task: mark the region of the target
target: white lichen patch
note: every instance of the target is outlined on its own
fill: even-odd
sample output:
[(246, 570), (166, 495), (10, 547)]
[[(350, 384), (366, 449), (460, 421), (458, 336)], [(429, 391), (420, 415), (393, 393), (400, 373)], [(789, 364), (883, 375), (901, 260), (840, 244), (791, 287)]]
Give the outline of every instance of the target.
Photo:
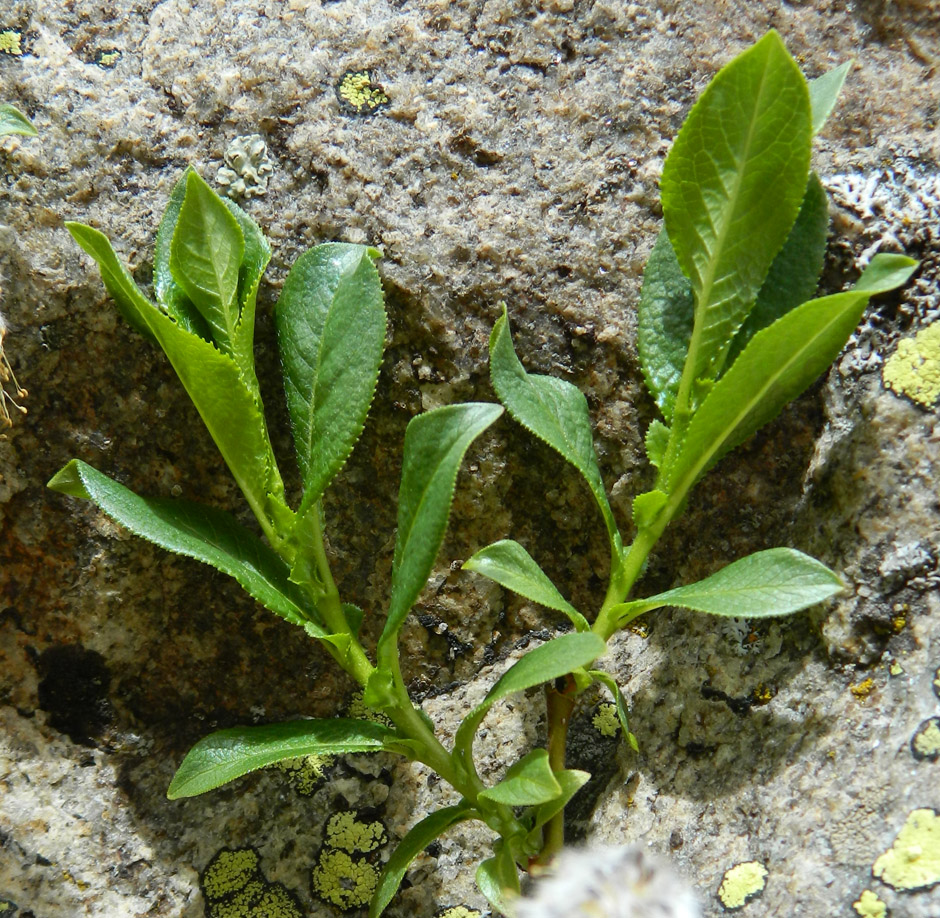
[(718, 891), (718, 897), (726, 909), (731, 910), (741, 908), (749, 901), (760, 894), (764, 889), (768, 872), (765, 866), (758, 861), (750, 861), (738, 864), (726, 871)]
[(267, 146), (262, 136), (258, 134), (238, 136), (224, 152), (225, 165), (219, 169), (216, 178), (217, 183), (221, 186), (224, 194), (233, 199), (239, 199), (260, 196), (267, 192), (269, 178), (273, 170), (273, 165), (268, 156)]
[(940, 758), (940, 717), (933, 717), (924, 721), (919, 727), (912, 738), (911, 743), (912, 752), (917, 759), (922, 760), (935, 761)]
[(900, 341), (894, 353), (885, 363), (883, 370), (883, 378), (885, 385), (897, 394), (905, 396), (925, 407), (931, 407), (940, 397), (940, 322), (934, 322), (913, 336)]
[(872, 869), (873, 875), (896, 890), (913, 890), (926, 888), (940, 882), (940, 816), (933, 809), (912, 810), (891, 847), (876, 860)]
[(858, 900), (853, 903), (853, 908), (861, 918), (887, 918), (888, 913), (886, 904), (871, 890), (865, 890), (861, 895)]

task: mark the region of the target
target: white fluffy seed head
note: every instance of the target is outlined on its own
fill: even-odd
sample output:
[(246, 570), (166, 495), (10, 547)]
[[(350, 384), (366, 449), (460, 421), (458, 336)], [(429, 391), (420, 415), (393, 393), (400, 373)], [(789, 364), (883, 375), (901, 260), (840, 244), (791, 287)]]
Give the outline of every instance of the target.
[(551, 874), (536, 880), (529, 895), (517, 900), (513, 918), (702, 918), (699, 906), (691, 889), (677, 875), (670, 865), (639, 847), (566, 849), (559, 855), (552, 867)]

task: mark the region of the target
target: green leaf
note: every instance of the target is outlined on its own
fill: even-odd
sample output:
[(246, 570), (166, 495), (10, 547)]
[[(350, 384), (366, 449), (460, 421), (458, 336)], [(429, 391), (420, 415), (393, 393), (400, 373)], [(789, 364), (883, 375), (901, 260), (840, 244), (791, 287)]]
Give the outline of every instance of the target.
[(187, 330), (205, 339), (210, 340), (209, 326), (183, 290), (173, 277), (170, 267), (170, 249), (186, 190), (187, 176), (193, 168), (189, 167), (174, 186), (156, 236), (153, 276), (154, 293), (161, 308)]
[(494, 843), (495, 856), (484, 861), (478, 867), (475, 878), (478, 888), (497, 912), (507, 916), (513, 914), (513, 903), (520, 893), (518, 870), (509, 850), (501, 841)]
[(224, 459), (259, 520), (267, 519), (269, 500), (283, 501), (283, 488), (270, 445), (260, 405), (235, 362), (208, 342), (196, 336), (158, 309), (143, 296), (124, 267), (119, 263), (107, 238), (96, 230), (80, 224), (68, 223), (67, 228), (81, 247), (98, 262), (105, 285), (127, 320), (146, 335), (156, 339), (166, 354), (222, 454)]
[(657, 238), (646, 265), (637, 313), (637, 346), (643, 373), (649, 390), (667, 421), (671, 421), (677, 393), (691, 338), (694, 318), (694, 298), (691, 283), (682, 271), (665, 227)]
[(501, 406), (484, 403), (465, 403), (435, 409), (413, 418), (407, 427), (404, 444), (403, 467), (398, 506), (398, 528), (393, 559), (391, 593), (388, 617), (379, 642), (379, 659), (390, 653), (400, 628), (427, 581), (444, 537), (460, 465), (470, 444), (502, 414)]
[(516, 806), (538, 805), (555, 799), (561, 795), (562, 789), (551, 769), (548, 753), (545, 749), (534, 749), (508, 769), (503, 779), (497, 784), (480, 792), (478, 797), (500, 804)]
[(566, 769), (555, 773), (556, 778), (562, 790), (561, 795), (549, 802), (542, 804), (534, 811), (533, 820), (533, 827), (529, 834), (529, 839), (533, 841), (540, 840), (541, 828), (556, 815), (563, 810), (580, 788), (590, 780), (591, 774), (582, 770)]
[(720, 373), (733, 335), (744, 321), (774, 259), (784, 243), (795, 220), (804, 195), (809, 168), (811, 132), (811, 111), (807, 83), (776, 32), (771, 32), (717, 73), (689, 114), (664, 165), (660, 188), (666, 228), (683, 272), (690, 280), (695, 297), (695, 326), (678, 398), (683, 410), (696, 408), (685, 401), (695, 379), (713, 379)]
[(814, 172), (809, 178), (802, 206), (785, 244), (776, 257), (761, 288), (753, 308), (732, 342), (727, 361), (730, 366), (756, 332), (768, 326), (794, 308), (811, 299), (815, 292), (824, 261), (829, 220), (828, 200), (825, 190)]
[(629, 729), (626, 703), (619, 685), (614, 678), (604, 671), (600, 670), (589, 670), (589, 675), (606, 686), (612, 695), (623, 735), (633, 750), (638, 752), (639, 748), (636, 738)]
[(38, 132), (26, 116), (13, 106), (9, 104), (0, 104), (0, 136), (12, 134), (18, 134), (28, 136), (38, 136)]
[(340, 754), (382, 751), (385, 742), (395, 735), (391, 730), (375, 722), (344, 718), (293, 721), (252, 727), (239, 727), (217, 731), (199, 741), (187, 754), (171, 782), (167, 795), (171, 800), (202, 794), (253, 771), (284, 760), (309, 755)]
[(737, 360), (714, 386), (693, 418), (676, 459), (668, 470), (666, 489), (670, 494), (685, 494), (695, 481), (723, 455), (776, 416), (783, 407), (806, 389), (834, 360), (857, 325), (871, 295), (892, 289), (904, 282), (917, 267), (917, 263), (903, 255), (879, 256), (875, 257), (853, 291), (810, 301), (789, 312), (770, 326), (756, 333)]
[(606, 652), (606, 642), (598, 635), (592, 632), (562, 634), (527, 653), (503, 674), (481, 703), (466, 716), (457, 731), (454, 747), (456, 752), (467, 762), (472, 761), (472, 742), (478, 728), (486, 714), (495, 702), (509, 695), (558, 678), (592, 662)]
[(548, 577), (520, 544), (512, 540), (502, 540), (480, 550), (462, 565), (463, 569), (482, 574), (500, 585), (544, 606), (565, 613), (578, 631), (586, 631), (591, 628), (584, 616), (565, 600)]
[(245, 239), (237, 220), (221, 199), (193, 169), (186, 173), (186, 189), (170, 245), (169, 266), (174, 279), (209, 325), (215, 341), (222, 350), (231, 353), (239, 312), (237, 295), (239, 274), (245, 252)]
[(379, 918), (396, 893), (412, 861), (434, 841), (452, 826), (475, 816), (473, 809), (466, 802), (457, 805), (438, 809), (412, 827), (394, 850), (383, 870), (369, 908), (369, 918)]
[(279, 344), (296, 451), (305, 489), (301, 512), (317, 501), (346, 460), (361, 433), (374, 394), (384, 346), (386, 321), (381, 284), (373, 260), (378, 251), (363, 246), (334, 243), (321, 245), (303, 254), (294, 264), (285, 283), (276, 310)]
[(591, 424), (586, 398), (574, 385), (560, 379), (527, 373), (515, 353), (508, 325), (508, 316), (504, 307), (503, 314), (494, 327), (490, 340), (490, 368), (493, 385), (498, 397), (515, 420), (554, 449), (581, 473), (588, 485), (603, 516), (608, 532), (615, 566), (619, 566), (622, 553), (622, 543), (608, 499), (594, 449)]
[(220, 198), (235, 218), (243, 235), (245, 246), (238, 277), (238, 299), (239, 311), (233, 338), (233, 354), (240, 367), (254, 382), (254, 356), (253, 352), (256, 300), (259, 284), (271, 257), (270, 247), (260, 228), (237, 204), (227, 198)]
[(845, 80), (854, 61), (850, 60), (809, 82), (809, 89), (812, 112), (812, 126), (813, 134), (819, 133), (834, 108)]
[(726, 617), (758, 618), (787, 615), (812, 606), (842, 591), (845, 587), (837, 575), (820, 562), (794, 549), (776, 548), (755, 553), (730, 564), (704, 580), (689, 584), (646, 599), (637, 600), (614, 607), (611, 613), (621, 625), (643, 613), (664, 606), (674, 606)]
[(637, 529), (645, 529), (651, 525), (668, 501), (668, 495), (659, 490), (652, 490), (639, 495), (634, 499), (632, 507), (633, 519)]
[(664, 463), (671, 432), (669, 428), (658, 420), (653, 420), (648, 429), (644, 440), (644, 444), (650, 463), (659, 469)]
[(311, 616), (304, 609), (304, 602), (297, 588), (288, 581), (288, 568), (274, 551), (225, 512), (208, 506), (180, 499), (143, 498), (80, 460), (72, 460), (49, 481), (48, 487), (57, 492), (92, 501), (109, 517), (135, 534), (169, 551), (201, 561), (235, 578), (250, 595), (269, 609), (294, 624), (305, 625)]

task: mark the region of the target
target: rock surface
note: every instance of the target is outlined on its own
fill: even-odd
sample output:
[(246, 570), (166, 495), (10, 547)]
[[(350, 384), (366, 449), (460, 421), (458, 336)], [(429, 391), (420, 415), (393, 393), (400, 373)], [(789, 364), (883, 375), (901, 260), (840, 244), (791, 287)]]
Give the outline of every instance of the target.
[[(225, 578), (128, 536), (91, 507), (45, 491), (45, 480), (76, 455), (144, 494), (187, 495), (241, 512), (237, 493), (163, 357), (123, 324), (62, 224), (74, 218), (102, 229), (143, 285), (148, 282), (153, 235), (172, 185), (188, 162), (213, 179), (234, 139), (260, 133), (273, 163), (267, 190), (244, 205), (268, 234), (275, 256), (260, 297), (259, 368), (278, 449), (290, 454), (270, 313), (287, 268), (306, 246), (332, 239), (381, 245), (390, 320), (389, 343), (372, 420), (327, 505), (340, 590), (368, 610), (366, 640), (376, 639), (387, 594), (402, 434), (411, 415), (459, 399), (489, 398), (485, 341), (505, 299), (526, 367), (573, 381), (588, 394), (602, 470), (625, 531), (632, 496), (649, 485), (641, 438), (654, 413), (637, 368), (633, 318), (643, 266), (659, 227), (657, 180), (666, 150), (695, 96), (724, 62), (775, 26), (811, 78), (850, 58), (857, 60), (838, 110), (816, 145), (815, 165), (833, 192), (833, 238), (824, 289), (837, 290), (856, 275), (860, 255), (903, 245), (926, 263), (916, 286), (876, 305), (830, 375), (707, 477), (653, 557), (642, 590), (652, 592), (700, 577), (744, 553), (780, 544), (803, 548), (841, 572), (850, 590), (830, 607), (751, 629), (672, 610), (616, 640), (607, 664), (626, 690), (641, 751), (583, 741), (603, 779), (575, 828), (601, 844), (639, 843), (672, 857), (714, 917), (723, 876), (738, 863), (763, 863), (767, 882), (742, 915), (845, 915), (870, 885), (895, 916), (926, 918), (940, 913), (940, 886), (901, 893), (871, 876), (914, 810), (940, 810), (940, 762), (912, 756), (911, 737), (939, 711), (940, 605), (938, 601), (940, 432), (937, 413), (886, 391), (878, 371), (898, 342), (939, 316), (936, 178), (940, 153), (940, 15), (935, 4), (910, 0), (626, 4), (612, 0), (133, 2), (0, 0), (0, 30), (20, 36), (0, 46), (0, 95), (30, 115), (40, 137), (0, 139), (0, 262), (9, 358), (30, 397), (0, 450), (0, 898), (24, 916), (202, 916), (207, 909), (199, 877), (222, 849), (256, 848), (262, 881), (289, 892), (307, 915), (334, 912), (312, 894), (311, 873), (324, 857), (327, 813), (340, 807), (384, 822), (393, 839), (448, 792), (430, 775), (393, 759), (335, 763), (307, 797), (280, 772), (266, 772), (199, 799), (169, 803), (163, 793), (182, 754), (215, 727), (342, 711), (354, 688), (319, 651), (256, 606)], [(409, 683), (446, 734), (536, 633), (559, 620), (450, 566), (507, 534), (524, 543), (577, 606), (598, 606), (607, 565), (603, 530), (582, 484), (553, 453), (504, 420), (469, 455), (439, 566), (404, 636)], [(418, 860), (395, 910), (425, 918), (450, 905), (484, 906), (472, 879), (487, 836), (458, 827)], [(482, 742), (487, 776), (544, 732), (538, 693), (493, 712)], [(345, 75), (366, 72), (376, 110), (357, 113), (338, 89)]]

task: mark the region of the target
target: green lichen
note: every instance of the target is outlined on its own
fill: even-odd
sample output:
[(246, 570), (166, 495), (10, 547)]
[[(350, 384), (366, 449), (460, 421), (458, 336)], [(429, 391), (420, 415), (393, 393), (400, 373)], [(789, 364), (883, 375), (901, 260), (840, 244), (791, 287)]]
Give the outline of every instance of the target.
[(475, 909), (463, 906), (454, 906), (442, 910), (437, 913), (436, 918), (481, 918), (481, 912)]
[(218, 900), (235, 894), (244, 889), (249, 882), (260, 877), (258, 856), (252, 847), (234, 850), (224, 849), (218, 853), (208, 865), (202, 876), (202, 885), (204, 894), (208, 900)]
[(857, 901), (853, 903), (853, 908), (861, 918), (887, 918), (887, 906), (875, 893), (870, 890), (865, 890)]
[(912, 738), (911, 743), (912, 751), (916, 759), (934, 761), (940, 758), (940, 717), (933, 717), (923, 722)]
[(872, 870), (874, 876), (893, 888), (899, 890), (913, 890), (926, 888), (940, 882), (940, 816), (933, 809), (912, 810), (891, 847), (875, 861)]
[(389, 104), (390, 100), (380, 85), (373, 83), (371, 71), (367, 70), (347, 71), (340, 79), (336, 85), (336, 94), (342, 108), (348, 113), (360, 115), (373, 113)]
[(257, 905), (251, 918), (304, 918), (304, 912), (294, 897), (280, 884), (272, 884), (266, 889)]
[(940, 396), (940, 322), (935, 322), (911, 337), (901, 340), (895, 352), (884, 364), (883, 379), (886, 386), (896, 393), (905, 396), (926, 407), (930, 407)]
[(324, 847), (312, 871), (312, 887), (315, 894), (325, 902), (346, 910), (358, 909), (369, 902), (375, 890), (378, 880), (378, 870), (366, 860), (352, 858), (346, 851)]
[(725, 872), (721, 885), (718, 891), (718, 897), (726, 909), (733, 910), (743, 907), (746, 903), (763, 891), (768, 872), (764, 865), (757, 861), (751, 861), (737, 864)]
[(610, 737), (616, 736), (620, 728), (620, 724), (616, 707), (613, 703), (603, 703), (598, 706), (592, 719), (592, 724), (603, 736)]
[(311, 796), (323, 782), (328, 771), (335, 761), (335, 756), (314, 754), (283, 760), (271, 766), (284, 774), (292, 788), (298, 793), (304, 796)]
[(22, 31), (8, 28), (0, 30), (0, 53), (6, 54), (12, 56), (21, 56), (23, 53), (22, 38)]
[(18, 905), (10, 900), (0, 900), (0, 915), (2, 915), (6, 918), (12, 918), (13, 914), (18, 910)]
[(104, 69), (113, 69), (123, 56), (122, 52), (118, 49), (109, 49), (107, 50), (100, 50), (95, 53), (94, 59), (94, 63), (98, 66)]
[(940, 698), (940, 667), (938, 667), (934, 673), (934, 677), (932, 683), (935, 694)]
[(904, 672), (904, 670), (900, 663), (893, 661), (889, 667), (889, 672), (892, 677), (896, 677), (902, 675)]
[(260, 902), (266, 887), (264, 879), (251, 879), (241, 890), (229, 897), (209, 903), (207, 907), (207, 918), (255, 918), (256, 910)]
[(357, 819), (355, 813), (348, 811), (334, 814), (328, 821), (326, 829), (326, 845), (331, 848), (343, 850), (350, 854), (367, 853), (375, 850), (387, 842), (387, 835), (384, 825), (379, 821), (365, 821)]

